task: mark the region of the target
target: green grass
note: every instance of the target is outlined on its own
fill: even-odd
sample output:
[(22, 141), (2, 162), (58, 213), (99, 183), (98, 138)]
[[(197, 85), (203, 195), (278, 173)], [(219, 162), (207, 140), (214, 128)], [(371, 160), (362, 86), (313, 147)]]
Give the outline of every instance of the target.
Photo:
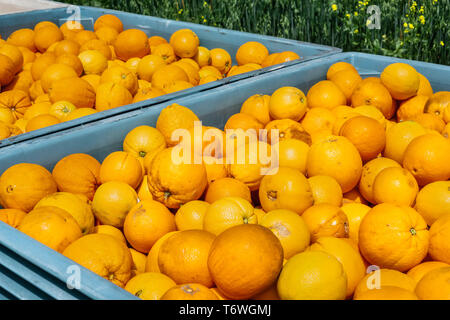
[[(177, 20), (197, 23), (248, 32), (269, 35), (339, 47), (346, 51), (357, 51), (450, 65), (450, 29), (448, 21), (450, 14), (450, 0), (425, 0), (421, 1), (401, 0), (369, 0), (363, 1), (345, 0), (186, 0), (161, 1), (151, 0), (62, 0), (69, 3), (107, 8)], [(368, 17), (367, 8), (373, 4), (378, 5), (381, 10), (381, 29), (369, 29), (366, 25)]]

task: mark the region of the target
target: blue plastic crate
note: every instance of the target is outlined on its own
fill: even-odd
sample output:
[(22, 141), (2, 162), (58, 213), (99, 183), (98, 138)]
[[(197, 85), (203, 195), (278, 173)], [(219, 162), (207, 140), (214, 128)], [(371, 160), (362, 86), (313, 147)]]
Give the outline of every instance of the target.
[[(405, 62), (410, 64), (429, 79), (435, 91), (450, 90), (450, 67), (414, 61), (410, 61), (360, 53), (342, 53), (336, 55), (291, 66), (262, 75), (253, 77), (234, 83), (225, 84), (218, 90), (211, 90), (175, 99), (171, 101), (192, 109), (202, 121), (204, 125), (223, 127), (228, 117), (239, 111), (242, 104), (249, 96), (256, 94), (271, 94), (281, 86), (295, 86), (306, 92), (315, 83), (326, 78), (326, 73), (331, 64), (341, 61), (352, 63), (363, 77), (376, 76), (389, 64), (395, 62)], [(51, 170), (60, 159), (72, 153), (87, 153), (101, 161), (111, 152), (121, 150), (123, 139), (130, 130), (141, 125), (155, 126), (159, 113), (169, 103), (161, 103), (148, 108), (133, 111), (67, 130), (53, 133), (37, 139), (6, 147), (0, 150), (0, 174), (12, 165), (23, 162), (40, 164)], [(0, 256), (0, 296), (8, 297), (7, 294), (17, 297), (27, 298), (34, 295), (33, 283), (44, 277), (45, 272), (58, 276), (54, 280), (64, 283), (67, 278), (65, 271), (71, 261), (57, 253), (4, 224), (0, 222), (0, 255), (4, 255), (13, 252), (11, 265), (5, 265), (4, 259)], [(118, 290), (109, 292), (104, 280), (87, 270), (82, 271), (82, 288), (80, 292), (83, 296), (95, 299), (115, 298), (120, 299), (127, 297)], [(64, 298), (68, 293), (73, 298), (79, 298), (70, 291), (62, 293), (54, 288), (64, 289), (61, 285), (52, 287), (50, 285), (42, 292), (53, 298), (58, 298), (60, 293)], [(6, 268), (21, 280), (15, 283), (13, 276), (3, 280), (2, 269)], [(15, 290), (27, 290), (26, 294), (21, 295)]]
[(23, 141), (31, 139), (72, 127), (76, 127), (97, 120), (162, 103), (178, 97), (187, 96), (197, 92), (219, 87), (224, 84), (241, 80), (258, 74), (262, 74), (288, 66), (337, 53), (343, 51), (338, 48), (286, 39), (260, 35), (206, 26), (202, 25), (128, 13), (120, 11), (82, 6), (70, 6), (66, 8), (59, 8), (4, 15), (0, 15), (0, 35), (5, 39), (15, 30), (22, 28), (33, 28), (39, 21), (48, 20), (60, 25), (75, 13), (79, 13), (78, 17), (86, 30), (93, 30), (93, 24), (98, 17), (104, 14), (113, 14), (120, 18), (124, 25), (124, 29), (133, 28), (138, 28), (144, 31), (148, 36), (157, 35), (162, 36), (169, 40), (172, 33), (179, 29), (190, 28), (199, 36), (201, 46), (209, 48), (223, 48), (229, 52), (235, 64), (235, 55), (240, 45), (249, 41), (258, 41), (264, 44), (270, 52), (295, 51), (302, 59), (289, 62), (238, 75), (155, 98), (87, 116), (74, 120), (9, 138), (0, 141), (0, 148)]

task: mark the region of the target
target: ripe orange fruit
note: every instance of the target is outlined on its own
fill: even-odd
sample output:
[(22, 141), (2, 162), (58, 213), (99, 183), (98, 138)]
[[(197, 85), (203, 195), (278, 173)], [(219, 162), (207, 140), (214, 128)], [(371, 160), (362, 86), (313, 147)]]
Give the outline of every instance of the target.
[(445, 122), (438, 116), (434, 114), (428, 113), (421, 113), (423, 114), (416, 115), (412, 120), (418, 123), (428, 130), (434, 130), (440, 133), (444, 130), (445, 126)]
[(353, 240), (357, 245), (359, 240), (359, 229), (361, 221), (367, 213), (371, 208), (365, 204), (359, 203), (347, 203), (342, 205), (341, 209), (346, 215), (348, 219), (348, 231), (349, 239)]
[(57, 63), (48, 67), (44, 72), (41, 77), (41, 84), (43, 89), (45, 93), (48, 93), (53, 81), (71, 78), (75, 78), (78, 76), (74, 69), (66, 65)]
[(60, 54), (56, 59), (56, 63), (59, 64), (65, 65), (70, 67), (76, 72), (77, 76), (81, 76), (84, 70), (83, 65), (81, 61), (78, 57), (78, 56), (71, 54)]
[(279, 150), (279, 167), (287, 167), (299, 170), (301, 173), (306, 174), (306, 165), (309, 148), (308, 144), (300, 140), (296, 139), (283, 139), (279, 144), (278, 148)]
[(254, 41), (250, 41), (241, 45), (238, 49), (236, 55), (236, 60), (239, 66), (244, 65), (248, 63), (252, 63), (261, 64), (269, 54), (268, 49), (262, 44), (258, 42)]
[(156, 46), (152, 49), (151, 54), (159, 57), (163, 59), (166, 64), (171, 64), (171, 63), (176, 61), (176, 57), (175, 52), (172, 46), (168, 43), (163, 43)]
[(0, 46), (0, 54), (2, 54), (9, 57), (12, 61), (14, 66), (14, 72), (17, 73), (21, 71), (23, 67), (23, 56), (20, 50), (15, 46), (7, 43)]
[(147, 154), (164, 149), (166, 147), (166, 143), (163, 136), (156, 128), (148, 126), (139, 126), (130, 131), (126, 136), (123, 143), (123, 150), (136, 156), (137, 157), (145, 157)]
[(237, 113), (228, 118), (228, 119), (224, 126), (224, 130), (234, 130), (241, 129), (245, 131), (250, 130), (254, 130), (254, 133), (258, 133), (260, 129), (264, 128), (263, 124), (259, 122), (256, 118), (251, 115), (243, 113)]
[(355, 72), (357, 72), (356, 68), (351, 64), (346, 62), (337, 62), (330, 66), (327, 72), (327, 78), (329, 81), (331, 77), (336, 73), (340, 71), (347, 70), (351, 70)]
[(284, 259), (288, 259), (294, 255), (303, 251), (307, 248), (310, 242), (310, 232), (302, 217), (290, 210), (278, 209), (266, 213), (257, 223), (269, 229), (278, 237), (283, 248)]
[(419, 186), (423, 186), (429, 183), (437, 181), (444, 181), (450, 179), (450, 141), (439, 135), (431, 134), (426, 134), (415, 138), (410, 142), (405, 151), (403, 161), (403, 167), (411, 172), (418, 182)]
[(22, 118), (27, 109), (30, 107), (31, 103), (27, 93), (21, 90), (15, 89), (6, 91), (0, 93), (0, 110), (8, 111), (12, 117), (13, 117), (14, 121), (20, 118)]
[(373, 189), (373, 198), (376, 204), (385, 203), (389, 203), (399, 205), (411, 206), (414, 202), (419, 190), (417, 182), (413, 175), (406, 169), (399, 167), (388, 167), (381, 170), (375, 178), (373, 182), (372, 191)]
[(393, 286), (385, 286), (378, 289), (373, 290), (369, 290), (365, 292), (360, 294), (356, 297), (352, 300), (411, 300), (419, 300), (417, 296), (412, 292), (402, 288)]
[(303, 117), (306, 112), (307, 100), (304, 94), (300, 89), (293, 87), (283, 87), (278, 89), (271, 95), (269, 103), (269, 110), (271, 118), (276, 119), (291, 119), (295, 121), (299, 121)]
[(199, 66), (200, 67), (207, 66), (211, 64), (211, 58), (209, 49), (205, 48), (207, 47), (199, 46), (196, 55), (192, 58)]
[[(265, 128), (267, 131), (268, 139), (266, 140), (270, 143), (274, 143), (276, 141), (272, 141), (272, 135), (278, 138), (278, 141), (282, 141), (282, 140), (291, 138), (300, 140), (304, 142), (309, 145), (311, 145), (311, 137), (309, 133), (307, 133), (300, 123), (291, 119), (282, 119), (278, 120), (273, 120), (266, 125)], [(277, 129), (272, 132), (272, 129)]]
[(98, 38), (99, 39), (103, 41), (108, 45), (113, 45), (119, 34), (119, 33), (115, 28), (107, 26), (103, 26), (105, 27), (101, 27), (96, 30), (95, 29), (95, 33)]
[(16, 72), (15, 71), (15, 66), (13, 62), (9, 57), (2, 54), (0, 54), (0, 64), (2, 71), (2, 72), (0, 76), (0, 85), (3, 86), (8, 85), (14, 78)]
[(263, 208), (266, 212), (277, 209), (284, 209), (291, 210), (300, 215), (313, 204), (313, 195), (307, 178), (300, 171), (290, 168), (280, 167), (277, 173), (263, 176), (259, 190), (259, 199)]
[(30, 71), (28, 71), (24, 70), (16, 75), (11, 83), (5, 87), (4, 86), (4, 91), (18, 89), (23, 91), (27, 93), (29, 93), (29, 89), (33, 82), (34, 82)]
[(430, 231), (430, 240), (429, 253), (430, 257), (434, 260), (441, 261), (450, 264), (450, 249), (449, 251), (450, 244), (449, 240), (450, 236), (450, 214), (447, 213), (438, 218), (431, 226)]
[(168, 43), (166, 39), (160, 36), (150, 36), (148, 40), (150, 48), (151, 53), (153, 54), (153, 52), (154, 48), (160, 44), (166, 44)]
[(83, 43), (80, 47), (79, 53), (80, 52), (81, 53), (85, 51), (92, 50), (100, 52), (107, 60), (111, 60), (112, 56), (111, 49), (110, 49), (108, 44), (104, 41), (99, 39), (92, 39)]
[(60, 26), (60, 30), (61, 30), (66, 38), (67, 33), (74, 32), (76, 33), (81, 31), (84, 30), (84, 26), (79, 22), (74, 20), (68, 20)]
[(9, 225), (14, 228), (17, 228), (20, 224), (23, 219), (26, 215), (27, 213), (21, 210), (17, 209), (0, 209), (0, 221), (1, 221)]
[(418, 283), (415, 290), (416, 295), (422, 300), (450, 300), (450, 286), (449, 282), (450, 278), (450, 267), (443, 267), (431, 271), (424, 276)]
[(139, 62), (137, 70), (137, 73), (139, 77), (139, 79), (143, 79), (151, 82), (152, 81), (152, 77), (156, 70), (160, 67), (165, 65), (166, 64), (164, 60), (164, 59), (159, 56), (152, 54), (151, 55), (147, 55), (142, 58)]
[(419, 115), (423, 113), (426, 104), (430, 97), (423, 95), (417, 95), (407, 100), (403, 101), (397, 111), (397, 119), (400, 121), (413, 120)]
[(249, 187), (242, 182), (236, 179), (228, 177), (224, 177), (216, 180), (212, 182), (208, 187), (205, 196), (205, 201), (211, 204), (220, 199), (227, 197), (239, 197), (244, 199), (251, 203), (252, 202), (251, 195)]
[(419, 88), (417, 92), (417, 95), (424, 95), (430, 97), (433, 95), (433, 90), (431, 85), (429, 81), (426, 77), (419, 73), (420, 82), (419, 84)]
[(100, 75), (106, 70), (108, 65), (107, 63), (107, 59), (100, 51), (96, 50), (85, 50), (78, 55), (78, 57), (81, 62), (83, 66), (84, 73), (87, 75), (95, 74)]
[(386, 168), (395, 167), (400, 168), (399, 163), (391, 159), (383, 157), (378, 157), (366, 163), (363, 167), (361, 177), (359, 184), (359, 190), (364, 198), (371, 203), (375, 203), (373, 193), (373, 189), (374, 181), (376, 177), (382, 170)]
[(124, 289), (129, 292), (143, 300), (160, 300), (163, 295), (170, 289), (177, 284), (169, 277), (161, 273), (152, 272), (148, 272), (139, 274), (131, 278), (125, 285)]
[(433, 114), (443, 119), (446, 123), (450, 122), (450, 113), (447, 111), (450, 111), (449, 105), (450, 105), (450, 91), (440, 91), (442, 92), (437, 92), (430, 97), (426, 104), (424, 108), (424, 112)]
[(148, 253), (157, 240), (165, 234), (172, 231), (175, 231), (176, 227), (173, 214), (162, 204), (153, 200), (145, 200), (138, 203), (130, 210), (125, 219), (123, 230), (127, 240), (134, 249), (143, 253)]
[(169, 41), (171, 46), (172, 46), (176, 55), (181, 58), (191, 58), (195, 56), (198, 52), (199, 40), (198, 36), (190, 29), (180, 29), (172, 34)]
[(96, 31), (103, 27), (109, 27), (113, 28), (118, 32), (122, 32), (123, 30), (123, 24), (120, 19), (116, 16), (112, 14), (105, 14), (96, 19), (96, 20), (94, 24), (94, 30)]
[(322, 251), (305, 251), (294, 256), (288, 260), (282, 269), (277, 284), (278, 294), (282, 300), (345, 300), (347, 288), (347, 277), (342, 264), (332, 255)]
[(267, 56), (261, 64), (262, 68), (268, 67), (274, 65), (274, 62), (277, 56), (281, 54), (279, 53), (272, 53)]
[(93, 232), (91, 233), (105, 234), (109, 235), (115, 238), (121, 242), (125, 244), (127, 244), (127, 242), (124, 235), (123, 235), (122, 231), (117, 228), (110, 225), (105, 224), (95, 225)]
[(120, 32), (115, 41), (113, 45), (116, 54), (118, 58), (124, 61), (134, 57), (141, 58), (150, 53), (150, 49), (147, 35), (142, 30), (136, 29), (131, 28)]
[(111, 82), (102, 82), (98, 87), (96, 91), (96, 97), (95, 108), (98, 112), (108, 110), (115, 108), (133, 103), (133, 97), (128, 89), (122, 85), (117, 83)]
[(98, 112), (94, 109), (90, 108), (79, 108), (73, 111), (67, 116), (66, 121), (70, 121), (73, 120), (86, 116), (91, 115)]
[(269, 111), (269, 107), (270, 95), (265, 95), (257, 94), (250, 97), (242, 104), (240, 112), (246, 114), (253, 116), (256, 120), (263, 124), (264, 126), (271, 121)]
[(46, 51), (51, 45), (59, 41), (63, 40), (63, 34), (59, 28), (51, 26), (47, 26), (45, 27), (39, 28), (37, 31), (35, 28), (34, 37), (34, 44), (38, 51), (42, 53)]
[(426, 261), (414, 267), (407, 272), (407, 275), (414, 279), (417, 283), (428, 273), (433, 270), (445, 267), (450, 267), (447, 263), (436, 261)]
[(199, 73), (200, 78), (201, 80), (206, 78), (209, 77), (214, 77), (218, 79), (222, 79), (223, 78), (223, 74), (216, 68), (212, 66), (208, 65), (200, 68)]
[(345, 95), (338, 86), (331, 81), (327, 80), (323, 80), (318, 82), (310, 88), (307, 94), (308, 107), (311, 109), (313, 108), (320, 107), (331, 109), (337, 106), (342, 105), (346, 105), (347, 100)]
[(149, 252), (148, 253), (146, 262), (145, 267), (145, 272), (155, 272), (160, 273), (159, 264), (158, 265), (159, 251), (161, 246), (166, 240), (167, 239), (174, 234), (175, 234), (181, 231), (171, 231), (158, 238), (158, 239), (151, 248)]
[(421, 189), (416, 197), (415, 208), (421, 215), (425, 220), (430, 227), (435, 221), (446, 213), (450, 212), (450, 181), (437, 181), (428, 184)]
[(182, 231), (185, 230), (192, 230), (196, 229), (199, 230), (203, 229), (203, 220), (206, 213), (210, 205), (208, 202), (198, 200), (194, 200), (187, 203), (181, 206), (177, 211), (175, 215), (175, 222), (178, 230)]
[(160, 247), (158, 258), (158, 262), (161, 273), (166, 274), (178, 284), (190, 283), (194, 281), (207, 287), (212, 287), (213, 283), (208, 267), (208, 255), (215, 236), (209, 232), (202, 230), (187, 230), (178, 232), (167, 239)]
[(56, 55), (52, 53), (45, 53), (35, 59), (32, 65), (30, 70), (33, 78), (35, 81), (39, 80), (44, 72), (48, 67), (56, 62)]
[(222, 75), (228, 73), (228, 72), (231, 68), (232, 64), (232, 60), (230, 55), (226, 50), (219, 48), (215, 48), (210, 50), (211, 66), (212, 66), (216, 68), (220, 71)]
[(72, 103), (78, 108), (93, 108), (95, 101), (95, 91), (93, 87), (86, 81), (80, 78), (69, 78), (65, 79), (53, 81), (51, 86), (49, 90), (50, 91), (49, 95), (52, 103), (63, 100), (68, 101)]
[(94, 195), (92, 202), (92, 209), (95, 216), (102, 224), (109, 225), (119, 228), (122, 228), (124, 223), (125, 218), (131, 208), (138, 203), (138, 198), (135, 190), (125, 183), (117, 181), (110, 181), (99, 186)]
[(16, 30), (9, 35), (6, 41), (8, 43), (15, 46), (20, 47), (24, 47), (34, 52), (37, 50), (34, 44), (34, 38), (35, 34), (34, 30), (27, 28), (22, 28), (17, 30)]
[(428, 250), (429, 238), (429, 234), (425, 220), (411, 207), (401, 206), (386, 203), (382, 203), (372, 208), (364, 217), (361, 222), (359, 232), (359, 246), (362, 254), (370, 263), (385, 268), (395, 269), (403, 272), (408, 270), (420, 263), (425, 257)]
[(186, 284), (183, 284), (175, 286), (169, 289), (161, 298), (161, 300), (219, 300), (218, 296), (214, 292), (213, 290), (201, 284), (197, 283), (190, 283)]
[(348, 219), (346, 215), (339, 207), (324, 203), (311, 206), (301, 215), (306, 223), (311, 234), (311, 242), (316, 242), (320, 237), (331, 236), (339, 238), (348, 238)]
[(133, 95), (137, 92), (138, 88), (138, 80), (136, 75), (131, 71), (124, 66), (114, 66), (107, 69), (101, 74), (101, 78), (100, 83), (111, 82), (122, 85)]
[(329, 137), (312, 144), (308, 154), (307, 167), (307, 172), (310, 177), (317, 175), (328, 175), (336, 179), (336, 180), (340, 185), (344, 193), (349, 191), (357, 185), (360, 179), (362, 170), (362, 162), (358, 151), (354, 145), (345, 137), (333, 136), (329, 136)]
[(342, 190), (338, 182), (333, 178), (329, 176), (322, 175), (318, 175), (310, 178), (308, 180), (314, 200), (314, 204), (326, 203), (337, 206), (341, 206), (343, 197)]
[(384, 152), (384, 156), (393, 160), (400, 164), (404, 163), (403, 162), (404, 154), (407, 147), (413, 139), (426, 133), (426, 129), (416, 122), (412, 121), (404, 121), (393, 125), (393, 126), (386, 130), (386, 144)]
[(148, 187), (148, 176), (146, 175), (144, 175), (143, 179), (137, 191), (139, 200), (153, 200), (153, 197)]
[(75, 241), (63, 251), (63, 255), (76, 262), (102, 277), (123, 288), (131, 277), (132, 259), (130, 251), (125, 244), (108, 235), (102, 234), (89, 234)]
[[(226, 296), (233, 299), (247, 299), (269, 288), (276, 280), (282, 266), (283, 256), (283, 249), (279, 240), (270, 230), (262, 226), (245, 224), (232, 227), (217, 236), (212, 245), (208, 260), (208, 266), (214, 282), (219, 290)], [(241, 270), (251, 270), (251, 272), (242, 273)]]
[(354, 90), (351, 99), (351, 105), (354, 107), (365, 105), (371, 105), (375, 107), (381, 111), (386, 119), (390, 119), (395, 113), (396, 109), (391, 95), (384, 85), (378, 82), (365, 79), (359, 83)]
[(184, 81), (189, 82), (189, 78), (186, 72), (180, 66), (173, 64), (170, 65), (162, 66), (158, 68), (153, 74), (151, 82), (152, 82), (152, 87), (156, 87), (156, 88), (164, 90), (171, 85), (174, 81)]
[(143, 169), (138, 159), (133, 155), (126, 152), (121, 151), (117, 151), (112, 153), (105, 158), (102, 163), (100, 170), (100, 181), (103, 183), (110, 181), (117, 181), (124, 182), (130, 185), (133, 189), (137, 188), (142, 180), (143, 174)]
[(80, 46), (87, 42), (88, 41), (95, 39), (98, 39), (96, 33), (90, 30), (83, 30), (78, 32), (70, 39), (76, 41)]
[(419, 88), (420, 82), (420, 77), (418, 72), (411, 66), (407, 64), (403, 63), (393, 63), (386, 67), (381, 74), (380, 78), (383, 84), (389, 91), (394, 99), (400, 100), (404, 100), (416, 95)]
[(57, 185), (59, 191), (63, 191), (78, 194), (82, 194), (92, 200), (97, 187), (101, 184), (99, 175), (101, 164), (93, 157), (87, 154), (78, 153), (69, 155), (59, 160), (53, 168), (52, 175)]
[(165, 91), (160, 90), (162, 89), (152, 88), (145, 88), (143, 89), (138, 89), (138, 91), (133, 98), (132, 104), (133, 103), (135, 103), (149, 99), (153, 99), (154, 98), (165, 94)]
[(301, 58), (298, 54), (292, 51), (283, 51), (276, 55), (273, 60), (272, 65), (280, 64), (286, 62), (296, 60)]
[(36, 56), (34, 52), (29, 49), (28, 48), (19, 46), (20, 47), (16, 47), (21, 51), (23, 58), (23, 70), (27, 70), (30, 71), (32, 63), (36, 58)]
[(309, 134), (313, 134), (315, 132), (323, 130), (332, 131), (334, 122), (336, 121), (336, 117), (330, 109), (324, 108), (319, 107), (315, 108), (309, 110), (305, 115), (301, 121), (303, 127)]
[(328, 80), (330, 80), (343, 92), (347, 99), (347, 103), (350, 104), (352, 95), (356, 87), (361, 83), (362, 79), (358, 72), (356, 72), (352, 69), (348, 68), (350, 69), (345, 69), (332, 74)]

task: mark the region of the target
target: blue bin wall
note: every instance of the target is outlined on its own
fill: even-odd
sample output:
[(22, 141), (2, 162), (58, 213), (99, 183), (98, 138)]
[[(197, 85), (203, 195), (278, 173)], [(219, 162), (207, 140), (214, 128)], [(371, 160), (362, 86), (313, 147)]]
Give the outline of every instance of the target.
[[(138, 28), (144, 31), (148, 36), (157, 35), (162, 36), (169, 40), (172, 33), (179, 29), (190, 28), (199, 36), (201, 46), (209, 48), (222, 48), (228, 51), (235, 62), (235, 55), (239, 46), (248, 41), (258, 41), (262, 43), (272, 52), (293, 51), (300, 55), (302, 59), (227, 78), (170, 94), (91, 115), (6, 139), (0, 141), (0, 148), (71, 127), (76, 127), (90, 122), (168, 101), (175, 98), (190, 95), (197, 92), (219, 87), (224, 84), (236, 81), (260, 74), (320, 57), (341, 52), (341, 49), (298, 41), (229, 30), (210, 27), (202, 25), (158, 18), (112, 10), (80, 6), (80, 19), (86, 29), (93, 30), (93, 23), (100, 16), (104, 14), (114, 14), (122, 20), (125, 29), (132, 28)], [(0, 15), (0, 35), (5, 39), (15, 30), (22, 28), (33, 28), (39, 22), (45, 20), (52, 21), (59, 26), (74, 13), (66, 8), (56, 8), (54, 9), (42, 10), (6, 15)]]
[[(176, 99), (172, 101), (192, 109), (202, 121), (204, 125), (216, 126), (222, 128), (230, 115), (239, 112), (242, 103), (250, 96), (256, 94), (270, 94), (281, 86), (295, 86), (306, 92), (315, 83), (326, 78), (326, 73), (331, 64), (341, 61), (352, 63), (364, 78), (370, 76), (378, 76), (387, 65), (394, 62), (408, 62), (429, 79), (435, 91), (450, 90), (450, 67), (413, 61), (409, 61), (359, 53), (343, 53), (292, 66), (256, 77), (252, 77), (242, 81), (224, 85), (216, 90), (211, 90)], [(111, 152), (121, 150), (123, 139), (130, 130), (141, 125), (155, 126), (159, 113), (169, 103), (162, 103), (146, 109), (131, 111), (131, 112), (66, 130), (50, 134), (44, 137), (0, 149), (0, 174), (12, 165), (23, 162), (38, 163), (50, 170), (63, 157), (73, 153), (87, 153), (101, 161)], [(48, 270), (59, 275), (59, 280), (63, 282), (68, 259), (4, 224), (0, 222), (0, 254), (10, 249), (43, 271)], [(96, 283), (107, 280), (91, 277), (89, 284), (94, 288), (98, 287), (103, 290), (84, 292), (83, 288), (80, 292), (84, 295), (96, 299), (104, 299), (105, 295), (122, 298), (118, 292), (104, 292), (102, 287)], [(28, 270), (9, 268), (13, 271), (18, 270), (17, 275), (22, 278), (29, 277)], [(3, 289), (14, 294), (14, 289), (5, 283)], [(0, 276), (0, 295), (2, 295), (2, 282)], [(0, 256), (0, 267), (4, 263)], [(50, 296), (53, 292), (47, 292)]]

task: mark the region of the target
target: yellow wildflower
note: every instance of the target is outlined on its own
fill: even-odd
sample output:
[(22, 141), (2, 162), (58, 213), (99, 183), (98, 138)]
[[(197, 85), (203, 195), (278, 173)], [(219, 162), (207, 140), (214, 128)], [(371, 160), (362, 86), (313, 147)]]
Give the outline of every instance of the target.
[(178, 14), (182, 14), (183, 10), (184, 9), (180, 9), (178, 12)]
[(419, 18), (419, 20), (421, 24), (425, 24), (425, 18), (422, 14)]
[(440, 45), (443, 46), (445, 45), (443, 41), (440, 41)]
[(354, 12), (354, 16), (358, 16), (358, 12)]
[(410, 29), (414, 29), (414, 25), (410, 23), (408, 24), (410, 25), (408, 25)]
[(333, 11), (336, 11), (338, 8), (336, 4), (332, 4), (331, 8), (332, 8)]
[(348, 12), (346, 15), (347, 18), (350, 18), (351, 16)]
[(424, 13), (424, 6), (421, 6), (420, 10), (419, 8), (419, 13)]
[(354, 31), (355, 34), (359, 33), (359, 31), (360, 30), (356, 29)]
[(408, 25), (405, 21), (403, 25), (405, 28), (408, 27)]

